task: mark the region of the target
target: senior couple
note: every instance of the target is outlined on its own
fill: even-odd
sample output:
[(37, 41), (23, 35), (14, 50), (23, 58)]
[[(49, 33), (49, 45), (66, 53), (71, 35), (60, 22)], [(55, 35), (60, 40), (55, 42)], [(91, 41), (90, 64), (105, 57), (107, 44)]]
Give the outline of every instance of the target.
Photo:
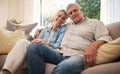
[[(89, 66), (91, 67), (95, 65), (95, 61), (97, 53), (97, 49), (102, 45), (112, 40), (111, 37), (110, 37), (107, 29), (101, 21), (95, 19), (91, 19), (83, 16), (82, 6), (81, 8), (77, 3), (72, 3), (67, 6), (66, 11), (62, 10), (59, 10), (55, 16), (53, 26), (50, 28), (44, 29), (40, 32), (39, 37), (30, 42), (27, 40), (23, 39), (17, 42), (16, 44), (8, 55), (5, 62), (4, 66), (1, 71), (1, 74), (13, 74), (18, 68), (24, 60), (27, 55), (28, 61), (28, 68), (29, 74), (45, 74), (45, 63), (51, 63), (56, 65), (51, 74), (80, 74), (85, 68), (85, 67)], [(73, 22), (65, 24), (64, 24), (68, 16), (70, 17), (70, 18)]]

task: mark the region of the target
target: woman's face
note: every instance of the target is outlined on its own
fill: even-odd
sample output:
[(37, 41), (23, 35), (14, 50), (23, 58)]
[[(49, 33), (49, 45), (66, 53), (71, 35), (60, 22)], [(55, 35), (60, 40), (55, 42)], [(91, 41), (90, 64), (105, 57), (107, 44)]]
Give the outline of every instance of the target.
[(59, 11), (55, 17), (54, 22), (55, 24), (59, 26), (63, 24), (64, 23), (65, 23), (67, 17), (64, 11)]

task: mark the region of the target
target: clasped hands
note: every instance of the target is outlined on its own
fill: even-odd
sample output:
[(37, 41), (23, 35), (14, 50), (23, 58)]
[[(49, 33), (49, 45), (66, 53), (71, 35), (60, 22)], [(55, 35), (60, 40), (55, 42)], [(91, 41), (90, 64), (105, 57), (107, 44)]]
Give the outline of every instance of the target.
[(49, 47), (50, 43), (49, 42), (43, 39), (35, 39), (32, 41), (31, 42), (35, 43), (39, 43), (48, 45)]

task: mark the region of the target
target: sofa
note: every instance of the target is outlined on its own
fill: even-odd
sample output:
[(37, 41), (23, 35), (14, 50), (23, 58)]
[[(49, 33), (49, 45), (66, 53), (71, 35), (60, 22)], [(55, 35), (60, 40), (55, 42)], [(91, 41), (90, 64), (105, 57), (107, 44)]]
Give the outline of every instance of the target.
[[(112, 62), (99, 65), (93, 66), (95, 67), (91, 67), (87, 69), (83, 70), (84, 71), (80, 74), (120, 74), (120, 58), (118, 58)], [(116, 23), (112, 23), (108, 25), (106, 25), (112, 38), (115, 39), (119, 37), (120, 37), (120, 22), (114, 22)], [(15, 73), (16, 74), (28, 74), (27, 61), (26, 59), (23, 63)], [(52, 70), (55, 66), (55, 65), (48, 63), (46, 63), (46, 69), (45, 74), (50, 74)], [(5, 61), (6, 56), (8, 55), (6, 54), (0, 54), (0, 70), (2, 68)]]

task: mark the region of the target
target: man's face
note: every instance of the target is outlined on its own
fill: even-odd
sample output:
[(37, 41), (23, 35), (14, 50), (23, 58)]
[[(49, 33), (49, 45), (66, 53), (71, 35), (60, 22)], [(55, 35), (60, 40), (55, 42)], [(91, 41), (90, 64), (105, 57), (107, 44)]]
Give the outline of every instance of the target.
[(76, 24), (80, 22), (83, 18), (82, 11), (83, 10), (79, 9), (81, 8), (76, 5), (72, 5), (68, 7), (67, 12), (72, 21)]

